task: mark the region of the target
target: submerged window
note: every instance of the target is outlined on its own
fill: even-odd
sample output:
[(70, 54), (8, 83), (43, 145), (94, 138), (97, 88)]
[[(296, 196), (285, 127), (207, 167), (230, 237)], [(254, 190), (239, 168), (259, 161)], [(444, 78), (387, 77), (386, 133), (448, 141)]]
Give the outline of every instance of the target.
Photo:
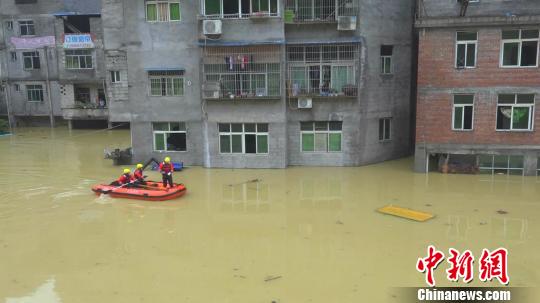
[(152, 122), (153, 127), (154, 149), (156, 151), (187, 151), (186, 138), (186, 124), (183, 122)]
[(342, 121), (331, 121), (329, 122), (300, 122), (301, 142), (301, 148), (302, 152), (342, 152)]
[(538, 53), (539, 31), (538, 29), (530, 29), (526, 30), (506, 30), (502, 31), (502, 41), (501, 62), (501, 66), (506, 67), (533, 67), (537, 66)]
[(497, 130), (532, 130), (535, 97), (534, 94), (502, 94), (498, 96), (497, 115)]
[(24, 69), (30, 70), (33, 69), (40, 69), (40, 59), (39, 54), (36, 50), (32, 52), (23, 52), (23, 59)]
[(238, 123), (218, 123), (219, 139), (219, 145), (220, 153), (233, 153), (256, 154), (268, 154), (268, 124), (264, 123), (244, 123), (246, 124)]
[(34, 22), (31, 20), (20, 20), (22, 21), (18, 21), (19, 25), (20, 33), (21, 36), (31, 36), (35, 35), (35, 31)]
[(26, 85), (27, 95), (27, 101), (30, 102), (41, 102), (44, 100), (44, 96), (43, 87), (42, 85)]
[(83, 49), (84, 50), (65, 50), (65, 67), (68, 69), (93, 69), (93, 64), (92, 51)]
[(146, 20), (150, 22), (161, 22), (176, 21), (180, 21), (181, 18), (180, 3), (179, 1), (169, 0), (160, 0), (154, 1), (146, 0)]
[(389, 141), (391, 138), (391, 119), (393, 119), (389, 117), (387, 118), (383, 118), (379, 119), (379, 141)]
[(519, 175), (523, 175), (524, 171), (524, 157), (517, 155), (479, 155), (479, 165), (480, 173), (487, 174), (498, 174)]
[(475, 67), (476, 63), (477, 36), (477, 32), (456, 32), (456, 62), (455, 64), (456, 68), (471, 68)]
[(454, 95), (453, 105), (452, 126), (452, 130), (473, 130), (473, 123), (474, 95)]
[(384, 74), (390, 74), (393, 72), (392, 65), (393, 46), (391, 45), (382, 45), (380, 50), (381, 62), (381, 73)]
[(180, 70), (176, 70), (174, 71), (152, 71), (148, 72), (150, 84), (150, 96), (184, 96), (184, 76), (183, 78), (184, 71)]

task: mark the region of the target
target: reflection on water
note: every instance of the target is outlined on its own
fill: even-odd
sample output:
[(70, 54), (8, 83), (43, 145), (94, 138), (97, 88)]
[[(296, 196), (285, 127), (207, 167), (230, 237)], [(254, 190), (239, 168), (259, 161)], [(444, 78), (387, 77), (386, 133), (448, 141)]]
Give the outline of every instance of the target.
[[(111, 181), (122, 171), (103, 158), (102, 150), (129, 146), (129, 131), (120, 130), (103, 132), (51, 130), (35, 128), (19, 130), (15, 136), (0, 138), (0, 302), (27, 302), (27, 298), (52, 298), (57, 301), (42, 299), (37, 302), (133, 302), (376, 302), (403, 302), (390, 290), (396, 286), (422, 286), (425, 278), (414, 269), (417, 258), (424, 255), (427, 245), (432, 244), (439, 249), (469, 249), (477, 255), (485, 248), (507, 247), (509, 251), (509, 268), (512, 286), (537, 286), (539, 281), (540, 182), (533, 178), (510, 176), (415, 174), (411, 172), (411, 158), (358, 168), (319, 168), (297, 167), (273, 170), (204, 169), (196, 166), (176, 173), (175, 180), (186, 184), (188, 191), (184, 197), (171, 202), (149, 202), (113, 199), (106, 195), (97, 197), (89, 189), (91, 184)], [(379, 214), (374, 210), (388, 204), (394, 204), (436, 214), (435, 218), (424, 224)], [(443, 269), (435, 273), (440, 286), (454, 285), (445, 281)], [(157, 172), (147, 172), (150, 178), (159, 179)], [(474, 280), (472, 286), (484, 285)]]

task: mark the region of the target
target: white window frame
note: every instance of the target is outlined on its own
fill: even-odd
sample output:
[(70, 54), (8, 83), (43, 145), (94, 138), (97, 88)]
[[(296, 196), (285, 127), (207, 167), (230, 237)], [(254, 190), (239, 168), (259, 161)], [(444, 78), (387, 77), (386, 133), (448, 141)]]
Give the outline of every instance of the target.
[[(179, 97), (184, 96), (185, 92), (185, 81), (184, 76), (178, 75), (149, 75), (149, 96), (154, 97)], [(169, 86), (165, 82), (165, 87), (166, 91), (164, 96), (162, 93), (158, 94), (153, 94), (152, 91), (152, 81), (154, 81), (158, 80), (160, 83), (160, 87), (163, 85), (163, 81), (167, 82), (168, 79), (170, 79), (171, 83), (172, 92), (169, 91)], [(174, 87), (173, 83), (174, 79), (179, 79), (182, 83), (181, 90), (182, 90), (180, 94), (174, 94)], [(162, 92), (161, 88), (160, 88), (160, 92)]]
[[(218, 0), (220, 3), (220, 11), (219, 15), (215, 14), (206, 14), (205, 0), (201, 0), (201, 15), (206, 18), (217, 19), (244, 19), (249, 18), (252, 16), (259, 16), (261, 12), (253, 12), (253, 6), (251, 5), (253, 0), (249, 0), (250, 4), (250, 10), (249, 14), (242, 14), (242, 0), (238, 0), (238, 7), (239, 11), (238, 14), (224, 14), (223, 7), (224, 9), (223, 0)], [(268, 1), (268, 6), (269, 10), (267, 14), (261, 16), (271, 17), (275, 18), (280, 17), (281, 0), (257, 0), (260, 2), (264, 1)], [(272, 1), (277, 1), (277, 8), (276, 13), (272, 14), (270, 11)]]
[[(529, 132), (534, 130), (534, 120), (536, 96), (535, 94), (534, 97), (533, 103), (517, 103), (517, 96), (522, 93), (510, 93), (506, 94), (502, 93), (497, 95), (497, 98), (499, 98), (499, 95), (514, 95), (514, 104), (508, 103), (501, 103), (500, 105), (497, 99), (497, 103), (495, 117), (495, 128), (497, 132)], [(529, 108), (529, 124), (528, 122), (529, 128), (527, 129), (513, 129), (513, 114), (514, 108)], [(497, 119), (500, 106), (503, 107), (512, 107), (512, 112), (510, 120), (510, 129), (498, 129), (497, 124), (498, 120)], [(523, 94), (526, 95), (528, 94)]]
[[(36, 35), (36, 30), (34, 21), (29, 19), (22, 19), (24, 20), (19, 20), (17, 21), (19, 26), (19, 35), (22, 37), (31, 37)], [(21, 29), (23, 26), (27, 28), (26, 29), (27, 33), (28, 33), (28, 29), (31, 27), (33, 32), (32, 34), (22, 34), (22, 30)]]
[[(303, 122), (300, 122), (300, 152), (303, 153), (316, 154), (339, 153), (343, 153), (343, 121), (307, 121)], [(319, 151), (315, 150), (315, 140), (314, 143), (314, 151), (303, 151), (303, 134), (314, 134), (314, 141), (317, 134), (326, 134), (327, 136), (326, 151)], [(341, 134), (340, 145), (340, 151), (330, 151), (330, 134)], [(330, 122), (341, 122), (341, 130), (330, 130)], [(301, 123), (313, 123), (313, 130), (302, 130)], [(315, 130), (315, 123), (326, 123), (326, 130)]]
[[(456, 69), (472, 69), (477, 67), (478, 43), (478, 33), (477, 31), (475, 32), (477, 37), (476, 40), (458, 40), (458, 34), (460, 33), (469, 32), (467, 33), (472, 33), (472, 31), (457, 31), (456, 34), (455, 56), (454, 65)], [(468, 45), (471, 45), (469, 44), (474, 44), (475, 48), (474, 61), (474, 65), (472, 66), (467, 66), (468, 50)], [(464, 61), (464, 65), (459, 67), (457, 63), (458, 59), (458, 49), (459, 45), (465, 45)]]
[[(25, 85), (27, 97), (27, 102), (32, 103), (41, 103), (44, 101), (45, 91), (42, 84), (28, 84), (26, 85)], [(41, 100), (34, 100), (30, 98), (30, 94), (35, 94), (37, 93), (40, 97), (41, 95)]]
[[(392, 140), (392, 117), (383, 117), (378, 119), (378, 131), (379, 129), (378, 138), (379, 142), (388, 142)], [(380, 137), (380, 127), (381, 121), (383, 123), (383, 127), (382, 140)], [(389, 121), (388, 124), (388, 128), (387, 130), (385, 121)], [(388, 138), (386, 138), (387, 133), (388, 134)]]
[[(28, 51), (22, 52), (22, 59), (23, 69), (26, 70), (33, 70), (40, 69), (41, 67), (41, 60), (39, 52), (36, 50), (34, 51)], [(29, 68), (28, 69), (25, 65), (25, 61), (26, 57), (29, 57), (31, 61), (31, 67)], [(40, 67), (38, 68), (37, 69), (34, 65), (34, 58), (37, 57), (40, 62), (39, 63)], [(31, 54), (30, 56), (26, 56), (25, 54)]]
[(10, 61), (12, 62), (16, 62), (18, 58), (17, 53), (16, 51), (10, 51)]
[[(517, 171), (521, 170), (522, 172), (522, 176), (524, 175), (525, 171), (525, 159), (524, 155), (489, 155), (485, 154), (483, 155), (479, 155), (480, 158), (480, 156), (491, 157), (491, 165), (489, 166), (480, 166), (479, 169), (481, 171), (485, 171), (489, 170), (491, 171), (491, 175), (495, 174), (495, 171), (499, 170), (506, 170), (506, 175), (515, 175), (510, 173), (510, 171)], [(521, 168), (512, 168), (510, 164), (510, 158), (516, 156), (522, 157), (523, 162), (522, 163), (523, 167)], [(495, 157), (498, 156), (503, 156), (507, 158), (506, 161), (507, 163), (505, 167), (499, 167), (495, 166)]]
[[(188, 151), (187, 132), (187, 126), (185, 122), (152, 122), (152, 131), (153, 147), (153, 151), (158, 152), (186, 152)], [(169, 133), (184, 133), (186, 138), (186, 149), (182, 151), (183, 150), (168, 150), (167, 147), (167, 134), (171, 134)], [(164, 136), (164, 145), (165, 149), (163, 150), (158, 150), (156, 145), (155, 134), (159, 134)], [(168, 125), (168, 129), (170, 130), (154, 130), (154, 123), (167, 123)], [(171, 123), (178, 123), (182, 126), (183, 124), (183, 130), (180, 126), (181, 129), (177, 131), (171, 130)]]
[(13, 21), (11, 20), (6, 20), (5, 23), (7, 30), (8, 30), (12, 31), (13, 29)]
[[(145, 0), (144, 2), (145, 18), (146, 22), (152, 23), (171, 22), (180, 22), (182, 19), (182, 6), (179, 0)], [(177, 20), (172, 20), (170, 19), (170, 15), (171, 9), (170, 11), (171, 4), (178, 4), (179, 8), (179, 19)], [(148, 20), (148, 11), (147, 7), (150, 3), (152, 6), (152, 4), (156, 5), (156, 20)], [(160, 20), (160, 12), (158, 8), (159, 4), (164, 4), (166, 3), (167, 5), (167, 15), (166, 20)]]
[[(474, 94), (455, 94), (453, 95), (452, 106), (452, 112), (451, 129), (454, 131), (473, 131), (474, 129), (474, 105), (476, 97)], [(472, 114), (471, 129), (464, 129), (465, 107), (469, 107), (468, 106), (472, 107)], [(455, 104), (455, 97), (460, 95), (463, 96), (473, 96), (473, 100), (472, 104)], [(462, 128), (455, 128), (455, 125), (454, 125), (456, 109), (458, 107), (462, 108)]]
[[(269, 123), (218, 123), (218, 147), (219, 154), (224, 155), (240, 155), (238, 154), (247, 155), (268, 155), (270, 150), (269, 129)], [(245, 135), (255, 135), (255, 143), (256, 153), (246, 153), (245, 148)], [(242, 152), (232, 152), (232, 135), (241, 135), (241, 140)], [(258, 136), (262, 136), (266, 134), (267, 140), (267, 152), (263, 153), (258, 151)], [(230, 152), (221, 152), (221, 136), (229, 136), (230, 148)], [(242, 124), (242, 132), (232, 132), (232, 124)], [(219, 129), (219, 124), (229, 124), (229, 132), (221, 132)], [(255, 132), (245, 130), (245, 124), (255, 124)], [(259, 124), (266, 124), (267, 132), (258, 132)]]
[[(539, 63), (540, 43), (540, 30), (537, 28), (525, 28), (523, 29), (513, 29), (519, 31), (519, 39), (503, 39), (502, 34), (504, 30), (501, 31), (500, 57), (499, 68), (537, 68)], [(536, 65), (532, 66), (521, 66), (522, 43), (528, 41), (536, 41), (537, 43), (536, 61)], [(517, 61), (518, 65), (504, 65), (504, 47), (505, 43), (518, 43), (518, 56)], [(521, 38), (523, 30), (535, 30), (539, 31), (539, 37), (535, 38), (527, 38), (525, 39)]]
[(120, 71), (110, 71), (111, 79), (111, 83), (120, 83), (121, 81)]
[[(66, 49), (64, 52), (64, 65), (66, 69), (71, 70), (89, 70), (94, 69), (95, 64), (94, 63), (93, 51), (89, 49), (71, 49), (73, 50)], [(70, 57), (77, 58), (75, 62), (78, 62), (78, 67), (68, 67), (67, 64), (67, 58)], [(88, 58), (90, 58), (91, 66), (92, 67), (86, 67), (82, 68), (81, 65), (81, 61), (83, 57), (86, 64), (88, 63)], [(88, 54), (77, 54), (67, 55), (69, 54), (67, 53), (72, 51), (85, 51), (90, 53)]]

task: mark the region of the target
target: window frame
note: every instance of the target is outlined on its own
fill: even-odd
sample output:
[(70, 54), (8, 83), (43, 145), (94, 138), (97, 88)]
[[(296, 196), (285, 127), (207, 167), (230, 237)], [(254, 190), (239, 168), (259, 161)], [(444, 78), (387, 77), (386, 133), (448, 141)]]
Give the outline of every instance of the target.
[[(182, 20), (182, 10), (181, 1), (179, 0), (145, 0), (144, 3), (145, 17), (145, 21), (151, 23), (176, 22), (181, 22)], [(158, 6), (160, 4), (167, 4), (167, 19), (165, 20), (160, 20), (160, 18)], [(177, 20), (171, 20), (171, 5), (174, 4), (178, 4), (179, 10), (179, 19)], [(149, 20), (148, 17), (148, 5), (155, 5), (156, 7), (156, 20)]]
[[(25, 84), (26, 96), (27, 102), (32, 103), (40, 103), (44, 102), (45, 89), (44, 88), (42, 84), (27, 84), (26, 86)], [(41, 99), (35, 100), (31, 98), (31, 94), (36, 94), (36, 92)]]
[[(458, 37), (459, 33), (472, 33), (472, 31), (463, 31), (459, 30), (461, 31), (456, 31), (455, 38), (455, 54), (454, 67), (457, 69), (472, 69), (477, 68), (478, 52), (478, 31), (475, 31), (476, 36), (476, 40), (458, 40)], [(474, 61), (474, 65), (472, 66), (467, 66), (468, 50), (468, 45), (470, 44), (474, 44), (475, 48)], [(458, 51), (459, 45), (465, 45), (464, 61), (464, 65), (462, 66), (458, 66)]]
[[(498, 132), (530, 132), (534, 131), (534, 118), (535, 110), (536, 94), (531, 94), (509, 93), (499, 93), (497, 96), (497, 100), (495, 118), (495, 130)], [(520, 108), (525, 108), (525, 107), (529, 108), (529, 121), (528, 125), (529, 125), (528, 129), (513, 129), (513, 113), (515, 107)], [(512, 114), (510, 120), (510, 129), (497, 129), (498, 121), (498, 117), (499, 107), (508, 107), (512, 107)], [(533, 95), (533, 103), (517, 103), (518, 95)], [(499, 104), (499, 99), (501, 95), (514, 95), (514, 103), (505, 103)]]
[[(525, 159), (524, 155), (507, 155), (483, 154), (478, 155), (479, 171), (481, 175), (484, 170), (484, 172), (491, 171), (490, 175), (495, 175), (499, 171), (506, 170), (505, 176), (509, 176), (511, 175), (520, 176), (509, 172), (513, 171), (517, 171), (521, 170), (521, 176), (524, 176), (525, 172)], [(521, 157), (522, 162), (521, 163), (522, 167), (520, 168), (515, 167), (511, 167), (511, 157)], [(496, 166), (495, 157), (506, 157), (506, 167)], [(481, 162), (481, 157), (491, 157), (491, 162), (490, 166), (481, 166), (482, 160)]]
[[(218, 137), (218, 153), (221, 155), (263, 155), (267, 156), (270, 152), (269, 127), (269, 123), (223, 123), (219, 122), (221, 123), (217, 123)], [(245, 140), (245, 135), (255, 135), (255, 143), (256, 153), (246, 153)], [(241, 140), (242, 152), (232, 152), (232, 135), (241, 135)], [(222, 152), (221, 145), (221, 136), (229, 136), (229, 147), (230, 152)], [(266, 136), (266, 147), (267, 151), (264, 153), (259, 151), (259, 143), (258, 145), (259, 136)], [(232, 124), (238, 124), (242, 125), (242, 132), (232, 132)], [(255, 132), (250, 131), (246, 131), (245, 126), (247, 124), (255, 124)], [(229, 132), (221, 132), (219, 129), (221, 125), (229, 125)], [(262, 131), (259, 131), (259, 125), (266, 125), (266, 132)]]
[[(474, 105), (476, 97), (475, 94), (468, 94), (465, 93), (461, 94), (455, 94), (453, 95), (452, 106), (452, 112), (451, 129), (454, 131), (465, 131), (465, 132), (474, 130), (474, 123), (475, 109)], [(468, 106), (472, 107), (471, 125), (471, 129), (465, 129), (464, 126), (465, 125), (464, 120), (465, 116), (465, 112), (464, 108), (466, 107)], [(455, 120), (456, 108), (461, 106), (462, 110), (462, 128), (455, 128)], [(471, 104), (456, 104), (455, 101), (455, 97), (458, 96), (472, 96), (473, 100)]]
[[(17, 20), (19, 31), (19, 36), (24, 37), (31, 37), (36, 36), (35, 25), (34, 20), (28, 19), (20, 19), (22, 20)], [(27, 33), (25, 34), (22, 33), (22, 28), (23, 26), (26, 27), (26, 31)], [(32, 30), (32, 34), (28, 34), (30, 27)], [(24, 21), (24, 25), (23, 23)]]
[[(302, 121), (299, 123), (300, 131), (300, 152), (305, 153), (312, 154), (343, 153), (343, 121)], [(327, 134), (326, 151), (319, 151), (315, 150), (315, 134)], [(313, 151), (303, 151), (303, 134), (314, 134), (314, 142)], [(340, 139), (340, 151), (330, 151), (330, 134), (340, 134), (341, 138)], [(338, 130), (330, 130), (330, 123), (335, 123), (338, 122), (341, 124), (341, 130), (337, 131)], [(316, 130), (315, 123), (326, 123), (326, 130)], [(302, 130), (302, 123), (312, 123), (312, 130)]]
[[(383, 75), (390, 75), (394, 74), (393, 60), (394, 50), (394, 45), (381, 45), (380, 48), (380, 53), (381, 67), (380, 74)], [(383, 50), (383, 47), (390, 47), (391, 53), (390, 55), (384, 55), (382, 54)], [(390, 71), (386, 72), (386, 68), (388, 64), (389, 66), (389, 70)]]
[(120, 83), (121, 81), (120, 71), (116, 70), (111, 70), (110, 73), (111, 79), (111, 83), (116, 84)]
[[(187, 124), (184, 122), (152, 122), (151, 125), (152, 129), (153, 151), (156, 152), (187, 152), (188, 150), (187, 129)], [(172, 133), (185, 134), (185, 150), (168, 150), (167, 141), (167, 134), (171, 134)], [(158, 150), (156, 146), (156, 134), (159, 134), (164, 136), (164, 150)], [(155, 130), (154, 128), (154, 124), (157, 123), (167, 123), (168, 127), (168, 130)], [(183, 125), (183, 129), (175, 131), (176, 130), (171, 130), (171, 123), (178, 123), (181, 125)]]
[[(94, 69), (94, 52), (90, 49), (67, 49), (65, 50), (64, 51), (64, 65), (65, 69), (72, 70), (90, 70)], [(78, 63), (78, 67), (68, 67), (67, 61), (68, 63), (68, 57), (75, 58), (77, 58), (76, 61), (72, 61)], [(85, 57), (84, 61), (87, 66), (88, 62), (87, 58), (90, 58), (90, 63), (91, 67), (86, 67), (82, 68), (81, 65), (81, 59)], [(79, 54), (77, 53), (68, 55), (68, 52), (82, 52), (80, 51), (85, 51), (89, 53), (87, 54)], [(72, 59), (70, 60), (74, 60), (76, 59)]]
[[(185, 79), (184, 75), (148, 75), (148, 93), (150, 97), (183, 97), (185, 94)], [(169, 94), (169, 86), (166, 79), (170, 79), (171, 83), (171, 87), (174, 93), (174, 79), (179, 79), (181, 82), (181, 94)], [(152, 80), (160, 80), (160, 94), (153, 94), (152, 89)], [(165, 83), (165, 94), (163, 94), (162, 88)]]
[[(540, 29), (536, 28), (522, 28), (520, 29), (511, 29), (501, 30), (500, 56), (499, 65), (500, 68), (538, 68), (539, 66), (540, 41)], [(536, 64), (533, 66), (521, 66), (522, 50), (522, 46), (523, 42), (529, 42), (532, 41), (537, 41), (536, 58)], [(518, 43), (518, 56), (517, 61), (518, 65), (504, 65), (504, 47), (505, 43)], [(515, 39), (503, 39), (502, 36), (504, 31), (519, 31), (519, 38)], [(539, 32), (539, 36), (536, 38), (522, 38), (522, 32), (529, 30), (535, 30)]]
[[(378, 141), (382, 143), (392, 141), (392, 117), (383, 117), (378, 119), (378, 129), (379, 131), (378, 136)], [(382, 140), (380, 131), (381, 127), (381, 123), (383, 123), (383, 127)], [(388, 127), (386, 123), (386, 122), (388, 122)]]
[[(36, 50), (32, 51), (26, 51), (22, 52), (22, 57), (23, 69), (26, 70), (36, 70), (41, 69), (41, 64), (40, 53)], [(29, 58), (31, 63), (31, 67), (27, 67), (26, 64), (26, 59)], [(37, 60), (39, 67), (36, 68), (34, 65), (35, 65), (35, 58), (37, 58)], [(30, 55), (25, 55), (27, 54), (32, 54)]]
[[(261, 15), (262, 11), (253, 12), (253, 0), (249, 0), (249, 14), (242, 13), (242, 0), (238, 0), (238, 9), (239, 9), (237, 14), (225, 14), (224, 9), (223, 0), (216, 0), (219, 1), (220, 10), (219, 14), (206, 14), (206, 0), (200, 0), (201, 4), (201, 14), (204, 18), (209, 19), (248, 19), (253, 16), (262, 16), (270, 18), (280, 18), (281, 4), (282, 1), (278, 0), (257, 0), (260, 1), (268, 1), (268, 10), (267, 14), (262, 14)], [(276, 13), (271, 13), (272, 1), (276, 1)]]

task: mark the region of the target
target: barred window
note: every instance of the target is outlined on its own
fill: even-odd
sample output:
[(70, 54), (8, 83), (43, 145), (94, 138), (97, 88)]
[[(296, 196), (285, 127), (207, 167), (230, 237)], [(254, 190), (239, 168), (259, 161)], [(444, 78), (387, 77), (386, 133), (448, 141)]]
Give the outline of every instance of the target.
[(175, 71), (152, 71), (148, 72), (150, 84), (150, 96), (184, 96), (184, 78), (183, 76), (184, 72), (180, 70)]

